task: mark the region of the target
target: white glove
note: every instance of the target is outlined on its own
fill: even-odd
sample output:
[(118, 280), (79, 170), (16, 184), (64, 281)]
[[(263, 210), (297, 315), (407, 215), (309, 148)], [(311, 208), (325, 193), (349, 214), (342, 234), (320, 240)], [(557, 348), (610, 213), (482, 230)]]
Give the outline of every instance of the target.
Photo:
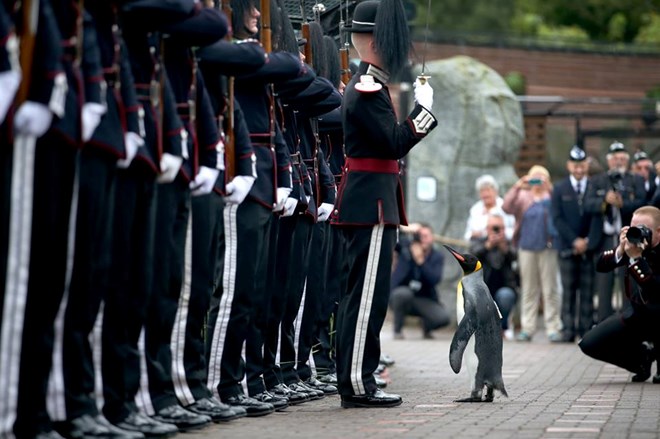
[(163, 153), (160, 163), (161, 174), (157, 178), (157, 183), (169, 183), (174, 181), (180, 169), (183, 162), (183, 157), (173, 155), (169, 153)]
[(255, 181), (255, 178), (251, 176), (246, 176), (240, 175), (234, 177), (231, 182), (227, 183), (226, 187), (226, 191), (228, 195), (224, 198), (226, 203), (237, 204), (241, 204), (247, 196), (251, 189)]
[(191, 195), (196, 196), (209, 194), (212, 191), (220, 172), (218, 169), (210, 168), (205, 166), (201, 166), (193, 181), (190, 182), (189, 187), (191, 190)]
[(123, 169), (127, 169), (137, 154), (139, 148), (145, 145), (145, 140), (136, 133), (132, 132), (126, 132), (124, 135), (124, 141), (126, 153), (126, 158), (118, 160), (117, 167)]
[(428, 79), (423, 85), (420, 81), (418, 77), (414, 84), (414, 98), (415, 102), (424, 107), (428, 110), (431, 111), (433, 107), (433, 90), (429, 84)]
[(82, 138), (83, 142), (89, 141), (100, 122), (102, 117), (106, 113), (106, 108), (102, 104), (91, 102), (83, 104), (81, 117), (82, 121)]
[(10, 107), (14, 99), (17, 90), (21, 81), (21, 75), (20, 71), (10, 70), (0, 73), (0, 124), (3, 122)]
[(317, 221), (320, 222), (326, 221), (330, 216), (334, 208), (334, 205), (329, 203), (323, 203), (318, 207), (317, 212)]
[(29, 135), (37, 137), (41, 137), (49, 128), (52, 122), (53, 114), (47, 106), (43, 104), (31, 101), (26, 101), (20, 106), (15, 115), (14, 120), (14, 126), (17, 134)]
[(272, 211), (277, 212), (281, 211), (284, 207), (285, 202), (287, 198), (291, 192), (291, 188), (282, 187), (278, 187), (276, 191), (276, 197), (277, 195), (276, 203)]
[(282, 216), (285, 217), (292, 216), (294, 213), (298, 204), (298, 200), (294, 198), (288, 196), (284, 203), (283, 211)]

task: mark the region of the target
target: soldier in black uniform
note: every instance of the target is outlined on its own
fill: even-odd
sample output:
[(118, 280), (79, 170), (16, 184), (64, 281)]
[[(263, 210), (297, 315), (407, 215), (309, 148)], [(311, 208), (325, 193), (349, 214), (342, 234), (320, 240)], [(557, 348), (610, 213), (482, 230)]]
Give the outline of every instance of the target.
[[(158, 187), (157, 220), (153, 292), (150, 300), (145, 327), (145, 353), (149, 377), (148, 391), (143, 385), (142, 394), (149, 397), (157, 420), (175, 424), (181, 431), (201, 427), (211, 419), (219, 420), (235, 418), (239, 413), (211, 400), (194, 412), (180, 407), (195, 403), (185, 376), (184, 356), (187, 328), (201, 337), (205, 310), (193, 309), (194, 319), (188, 319), (189, 302), (206, 293), (204, 289), (210, 282), (211, 276), (206, 277), (212, 263), (200, 245), (191, 246), (200, 233), (208, 238), (209, 219), (205, 217), (211, 193), (219, 175), (216, 146), (220, 140), (208, 94), (191, 48), (205, 46), (223, 38), (227, 31), (227, 20), (220, 11), (196, 4), (193, 15), (181, 21), (163, 27), (162, 58), (171, 85), (179, 116), (188, 134), (184, 148), (184, 162), (175, 180)], [(193, 279), (183, 277), (195, 273), (203, 278), (194, 280), (195, 291), (191, 290)], [(193, 258), (192, 250), (202, 251), (201, 257)], [(186, 261), (194, 264), (189, 272), (184, 269)]]
[[(269, 401), (276, 402), (281, 409), (289, 403), (266, 394), (261, 376), (263, 365), (263, 331), (267, 301), (266, 280), (268, 257), (268, 239), (274, 211), (280, 211), (291, 190), (291, 169), (289, 156), (272, 113), (272, 97), (270, 83), (296, 78), (304, 71), (298, 59), (287, 53), (277, 52), (268, 55), (268, 60), (262, 68), (251, 74), (237, 77), (235, 83), (235, 96), (246, 116), (246, 122), (257, 158), (257, 178), (247, 198), (239, 205), (232, 204), (225, 207), (225, 253), (222, 297), (218, 306), (218, 317), (214, 323), (209, 370), (209, 386), (216, 389), (223, 402), (244, 407), (250, 417), (271, 413), (276, 408)], [(246, 40), (257, 33), (260, 13), (253, 1), (232, 1), (232, 22), (235, 38)], [(247, 372), (249, 395), (261, 395), (260, 400), (246, 397), (240, 384)], [(241, 358), (241, 349), (246, 342), (246, 367)]]
[[(611, 271), (620, 266), (625, 272), (625, 293), (629, 300), (631, 306), (601, 322), (585, 334), (579, 345), (583, 352), (591, 357), (623, 368), (635, 374), (632, 378), (633, 382), (644, 382), (649, 378), (653, 361), (658, 359), (657, 349), (660, 344), (660, 331), (658, 325), (660, 314), (660, 209), (653, 206), (643, 206), (635, 211), (629, 226), (624, 226), (619, 233), (619, 245), (600, 254), (596, 268), (600, 272)], [(660, 383), (660, 370), (653, 378), (653, 383)], [(654, 343), (655, 355), (648, 342)], [(646, 233), (641, 233), (640, 227), (646, 227)], [(634, 240), (635, 235), (641, 239)]]
[(79, 200), (85, 210), (85, 195), (79, 191), (83, 169), (81, 163), (81, 148), (91, 137), (106, 110), (105, 100), (102, 94), (102, 78), (99, 54), (92, 28), (83, 26), (83, 11), (78, 3), (70, 0), (51, 0), (50, 5), (60, 33), (48, 36), (59, 42), (61, 49), (60, 61), (65, 74), (67, 91), (51, 127), (37, 142), (35, 160), (34, 203), (30, 257), (30, 270), (21, 355), (21, 373), (19, 387), (18, 415), (14, 429), (17, 436), (34, 435), (51, 429), (49, 411), (57, 420), (61, 415), (54, 410), (64, 408), (64, 400), (45, 399), (50, 374), (61, 380), (63, 371), (60, 367), (62, 352), (62, 320), (71, 286), (73, 262), (75, 252), (77, 211)]
[(157, 178), (165, 182), (175, 180), (182, 160), (183, 127), (177, 112), (171, 89), (160, 60), (160, 39), (156, 31), (164, 26), (189, 17), (193, 12), (195, 3), (184, 0), (164, 3), (147, 0), (139, 0), (124, 3), (120, 17), (123, 36), (127, 47), (139, 105), (136, 109), (141, 117), (140, 129), (146, 144), (139, 148), (133, 160), (118, 171), (115, 202), (116, 208), (113, 220), (112, 265), (108, 297), (105, 302), (102, 331), (104, 374), (104, 415), (112, 423), (125, 430), (137, 431), (150, 436), (170, 435), (178, 431), (176, 426), (158, 421), (139, 411), (135, 399), (141, 380), (141, 368), (139, 343), (146, 319), (147, 309), (154, 279), (154, 244), (156, 225)]
[[(126, 108), (137, 104), (126, 52), (121, 51), (122, 43), (111, 4), (103, 2), (90, 4), (83, 17), (84, 61), (92, 54), (98, 54), (98, 58), (83, 63), (86, 96), (99, 95), (106, 112), (93, 133), (83, 133), (84, 146), (80, 155), (79, 186), (72, 274), (65, 310), (56, 323), (57, 328), (63, 327), (61, 361), (56, 361), (49, 389), (50, 413), (56, 423), (56, 428), (64, 437), (144, 437), (141, 433), (123, 431), (113, 426), (99, 414), (94, 396), (95, 375), (90, 338), (102, 300), (106, 297), (110, 266), (111, 222), (114, 211), (114, 189), (117, 161), (126, 157), (126, 150), (135, 149), (144, 142), (140, 137), (136, 112), (127, 112)], [(136, 143), (127, 147), (125, 143)], [(100, 353), (100, 343), (96, 347)], [(98, 71), (90, 70), (97, 67)]]
[[(406, 62), (409, 45), (408, 30), (402, 4), (399, 0), (367, 1), (358, 4), (355, 9), (351, 28), (353, 44), (362, 60), (357, 72), (346, 88), (342, 110), (345, 144), (347, 158), (332, 220), (334, 225), (341, 228), (346, 240), (348, 265), (350, 269), (347, 290), (339, 303), (337, 335), (337, 364), (338, 384), (343, 407), (389, 407), (401, 404), (401, 396), (386, 394), (377, 388), (373, 374), (378, 366), (380, 355), (379, 336), (387, 309), (389, 294), (392, 259), (398, 224), (406, 224), (398, 161), (438, 124), (430, 111), (432, 104), (432, 90), (427, 83), (416, 83), (415, 94), (416, 105), (403, 123), (398, 123), (389, 95), (387, 83), (391, 74), (397, 74)], [(395, 28), (382, 24), (386, 21), (396, 24)]]

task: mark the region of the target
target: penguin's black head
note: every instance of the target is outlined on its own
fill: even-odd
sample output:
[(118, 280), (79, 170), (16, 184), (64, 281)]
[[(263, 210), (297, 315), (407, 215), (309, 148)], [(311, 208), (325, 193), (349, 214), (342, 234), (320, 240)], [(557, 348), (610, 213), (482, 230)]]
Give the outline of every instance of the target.
[(459, 263), (462, 268), (465, 275), (475, 272), (481, 269), (481, 264), (477, 257), (471, 254), (467, 253), (463, 254), (458, 252), (447, 245), (443, 245), (454, 257)]

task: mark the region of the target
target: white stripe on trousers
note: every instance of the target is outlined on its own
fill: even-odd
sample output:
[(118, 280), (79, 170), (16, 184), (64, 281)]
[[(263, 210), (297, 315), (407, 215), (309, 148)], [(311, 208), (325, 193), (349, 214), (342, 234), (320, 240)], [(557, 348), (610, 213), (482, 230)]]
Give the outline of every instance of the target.
[(371, 310), (377, 275), (384, 228), (383, 224), (375, 225), (372, 231), (370, 244), (359, 310), (356, 325), (352, 357), (351, 374), (351, 379), (354, 392), (357, 395), (366, 393), (362, 379), (362, 371), (366, 341), (368, 331), (370, 314)]
[(16, 136), (13, 149), (13, 153), (10, 210), (9, 214), (8, 255), (2, 323), (0, 330), (0, 390), (0, 437), (13, 437), (13, 425), (16, 417), (22, 337), (28, 283), (32, 221), (34, 177), (34, 169), (36, 138), (29, 136)]
[(149, 380), (146, 360), (145, 339), (145, 330), (143, 325), (138, 342), (138, 347), (140, 358), (140, 385), (135, 397), (135, 403), (140, 410), (150, 416), (155, 414), (155, 409), (154, 409), (149, 390)]
[(306, 298), (307, 289), (307, 278), (305, 278), (302, 297), (301, 298), (299, 309), (296, 318), (293, 323), (294, 327), (294, 361), (293, 368), (296, 369), (297, 367), (298, 354), (300, 346), (300, 335)]
[(186, 331), (190, 298), (191, 294), (192, 270), (192, 233), (193, 211), (192, 209), (188, 219), (184, 257), (184, 277), (173, 329), (170, 342), (172, 359), (172, 368), (171, 372), (172, 380), (176, 396), (183, 406), (187, 406), (196, 402), (187, 382), (184, 360)]
[(80, 152), (77, 151), (72, 196), (70, 209), (67, 244), (67, 255), (64, 290), (59, 309), (54, 324), (54, 333), (52, 357), (52, 367), (50, 373), (47, 396), (47, 408), (52, 421), (65, 421), (67, 418), (65, 392), (65, 382), (63, 362), (63, 348), (65, 317), (67, 308), (75, 257), (76, 228), (79, 192), (79, 182)]
[(103, 407), (104, 405), (103, 383), (102, 366), (102, 358), (103, 334), (102, 330), (103, 326), (104, 306), (103, 300), (100, 304), (99, 309), (92, 333), (89, 336), (93, 354), (93, 360), (95, 375), (95, 396), (97, 407)]
[(222, 356), (235, 290), (237, 262), (237, 246), (238, 242), (237, 221), (236, 217), (238, 205), (229, 203), (223, 208), (225, 241), (224, 263), (222, 284), (223, 286), (223, 292), (220, 300), (218, 314), (216, 320), (212, 337), (212, 344), (209, 359), (207, 386), (213, 392), (215, 396), (219, 396), (217, 388), (220, 382), (220, 372)]

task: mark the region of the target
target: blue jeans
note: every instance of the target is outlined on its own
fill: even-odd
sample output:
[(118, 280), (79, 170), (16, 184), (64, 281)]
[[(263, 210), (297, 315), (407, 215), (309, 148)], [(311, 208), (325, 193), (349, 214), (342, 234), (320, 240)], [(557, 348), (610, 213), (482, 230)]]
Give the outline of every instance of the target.
[(493, 296), (502, 316), (502, 329), (504, 330), (508, 329), (508, 322), (510, 313), (513, 309), (516, 303), (517, 299), (517, 294), (512, 288), (508, 287), (502, 287), (497, 290)]

